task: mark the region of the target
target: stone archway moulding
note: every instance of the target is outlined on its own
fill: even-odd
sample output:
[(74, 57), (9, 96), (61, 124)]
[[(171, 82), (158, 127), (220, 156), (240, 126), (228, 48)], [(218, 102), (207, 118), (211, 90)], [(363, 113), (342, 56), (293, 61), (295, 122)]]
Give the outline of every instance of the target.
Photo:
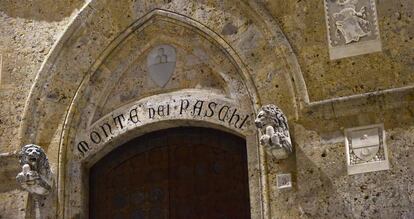
[(78, 134), (75, 145), (69, 143), (66, 147), (79, 146), (72, 152), (68, 149), (65, 154), (70, 158), (63, 162), (59, 163), (61, 170), (59, 187), (60, 191), (59, 199), (60, 207), (57, 218), (72, 218), (77, 216), (86, 217), (88, 210), (87, 194), (88, 188), (87, 170), (95, 163), (118, 146), (132, 139), (153, 131), (183, 126), (188, 127), (206, 127), (232, 133), (242, 137), (246, 140), (248, 164), (252, 218), (267, 218), (264, 214), (268, 211), (264, 209), (267, 199), (263, 179), (263, 152), (259, 151), (256, 132), (253, 126), (254, 117), (251, 109), (231, 99), (218, 95), (207, 95), (204, 91), (186, 90), (172, 93), (168, 93), (142, 99), (122, 107), (112, 112), (90, 126), (83, 136)]
[[(36, 141), (37, 135), (32, 133), (39, 128), (42, 118), (35, 115), (41, 112), (43, 108), (39, 102), (46, 102), (44, 96), (48, 94), (46, 88), (50, 87), (47, 80), (55, 73), (53, 68), (57, 60), (64, 58), (62, 52), (68, 42), (77, 35), (88, 16), (95, 13), (94, 5), (104, 5), (106, 1), (90, 1), (81, 10), (79, 14), (75, 17), (54, 46), (43, 64), (36, 77), (25, 106), (24, 114), (19, 133), (19, 138), (23, 144)], [(298, 63), (289, 43), (276, 22), (263, 6), (255, 1), (239, 2), (241, 7), (250, 8), (249, 14), (260, 22), (261, 27), (266, 31), (268, 43), (276, 46), (277, 52), (283, 55), (286, 68), (288, 83), (293, 79), (293, 84), (289, 92), (293, 92), (294, 100), (292, 104), (298, 109), (296, 106), (306, 105), (309, 101), (305, 83)], [(214, 39), (232, 56), (239, 66), (243, 66), (242, 71), (248, 85), (250, 85), (251, 89), (257, 92), (252, 79), (244, 65), (242, 58), (238, 55), (226, 40), (208, 27), (187, 16), (163, 9), (155, 9), (142, 17), (138, 20), (144, 20), (156, 15), (171, 17), (178, 20), (184, 21), (201, 30)], [(105, 53), (110, 53), (111, 47), (115, 47), (121, 40), (125, 36), (134, 31), (134, 27), (137, 27), (138, 22), (134, 22), (131, 26), (124, 31), (108, 45), (101, 45), (99, 49), (106, 48), (93, 63), (89, 68), (88, 72), (92, 72), (102, 61), (106, 57)], [(257, 110), (260, 102), (260, 94), (256, 99), (252, 99)], [(52, 105), (57, 103), (46, 103), (45, 104)], [(67, 100), (64, 104), (71, 104)], [(299, 116), (297, 110), (294, 115)], [(86, 77), (89, 75), (85, 74), (81, 77)]]
[[(66, 200), (65, 185), (65, 176), (67, 164), (68, 147), (72, 147), (74, 143), (70, 133), (73, 129), (72, 124), (81, 98), (90, 78), (105, 59), (124, 39), (142, 25), (157, 16), (170, 18), (186, 24), (196, 29), (201, 33), (209, 38), (227, 54), (238, 69), (250, 97), (251, 102), (249, 106), (242, 106), (252, 111), (238, 115), (244, 118), (248, 115), (254, 114), (259, 107), (261, 101), (251, 73), (251, 69), (247, 68), (243, 59), (225, 39), (207, 26), (188, 16), (164, 9), (154, 9), (137, 20), (108, 44), (104, 44), (99, 48), (104, 50), (91, 64), (87, 71), (82, 77), (80, 85), (67, 96), (71, 98), (62, 104), (60, 100), (52, 101), (48, 99), (53, 99), (53, 95), (48, 95), (46, 87), (55, 81), (48, 81), (55, 72), (54, 66), (58, 59), (66, 59), (61, 52), (68, 42), (73, 38), (79, 37), (79, 31), (84, 19), (90, 15), (94, 9), (89, 5), (97, 4), (94, 0), (87, 4), (67, 29), (59, 41), (55, 46), (37, 76), (36, 81), (26, 105), (25, 113), (20, 132), (21, 143), (36, 142), (41, 132), (47, 132), (40, 129), (49, 123), (36, 115), (45, 113), (42, 108), (46, 106), (57, 111), (66, 111), (62, 114), (64, 118), (63, 128), (55, 127), (60, 133), (60, 138), (58, 154), (53, 156), (58, 158), (57, 178), (58, 186), (58, 218), (69, 217), (64, 210), (70, 199)], [(250, 148), (255, 155), (248, 161), (262, 171), (257, 176), (258, 185), (255, 189), (258, 194), (262, 194), (262, 201), (256, 203), (260, 206), (255, 209), (257, 215), (268, 216), (267, 197), (264, 161), (264, 152), (259, 150), (256, 133), (241, 131), (236, 128), (226, 127), (218, 116), (216, 121), (190, 119), (189, 117), (177, 121), (173, 119), (167, 119), (161, 122), (166, 127), (172, 126), (170, 121), (183, 125), (204, 125), (232, 132), (245, 137)], [(298, 65), (289, 45), (280, 30), (269, 15), (257, 3), (253, 1), (248, 4), (243, 2), (243, 6), (254, 8), (251, 15), (257, 18), (268, 32), (269, 44), (276, 44), (275, 40), (282, 43), (279, 53), (287, 57), (288, 74), (295, 74), (291, 76), (298, 85), (292, 86), (292, 90), (298, 89), (304, 85), (302, 76), (298, 70)], [(218, 103), (231, 105), (232, 100), (227, 100), (223, 97), (214, 97)], [(154, 123), (150, 122), (145, 126), (149, 131)], [(306, 91), (304, 97), (296, 97), (296, 99), (307, 100)], [(131, 108), (127, 112), (131, 113)]]
[[(250, 177), (249, 181), (251, 194), (252, 212), (255, 218), (262, 218), (269, 211), (263, 206), (268, 204), (265, 188), (267, 180), (260, 177), (265, 177), (264, 170), (264, 152), (259, 150), (256, 133), (252, 127), (252, 120), (259, 101), (258, 96), (249, 74), (238, 56), (226, 42), (199, 23), (187, 17), (171, 12), (157, 9), (143, 17), (125, 31), (115, 40), (107, 48), (90, 70), (91, 74), (84, 78), (75, 95), (64, 123), (59, 152), (58, 183), (58, 202), (59, 206), (58, 213), (58, 218), (71, 218), (79, 215), (83, 216), (88, 211), (85, 196), (87, 197), (87, 180), (83, 171), (101, 157), (123, 142), (147, 132), (165, 128), (181, 126), (202, 126), (220, 129), (235, 133), (245, 138), (248, 146), (249, 173)], [(120, 108), (92, 124), (89, 130), (85, 132), (84, 136), (78, 134), (74, 143), (73, 129), (73, 123), (85, 90), (88, 86), (89, 79), (107, 56), (134, 31), (157, 16), (167, 17), (184, 23), (195, 28), (208, 37), (212, 37), (215, 43), (225, 51), (238, 68), (250, 97), (250, 103), (246, 105), (241, 105), (235, 100), (229, 99), (223, 96), (216, 96), (205, 91), (197, 90), (163, 94), (143, 99)], [(71, 147), (76, 147), (78, 154), (72, 154)], [(70, 175), (70, 179), (66, 177)]]
[[(193, 123), (197, 122), (214, 124), (217, 128), (232, 132), (243, 137), (255, 134), (254, 129), (254, 116), (253, 112), (234, 100), (221, 95), (214, 94), (210, 94), (206, 91), (189, 89), (184, 91), (172, 92), (157, 95), (141, 99), (123, 106), (119, 108), (90, 125), (86, 131), (77, 136), (76, 149), (73, 158), (81, 161), (86, 160), (90, 160), (89, 156), (95, 156), (97, 152), (106, 144), (119, 136), (124, 135), (133, 129), (145, 126), (149, 124), (172, 121), (179, 121)], [(160, 129), (165, 128), (161, 126)]]

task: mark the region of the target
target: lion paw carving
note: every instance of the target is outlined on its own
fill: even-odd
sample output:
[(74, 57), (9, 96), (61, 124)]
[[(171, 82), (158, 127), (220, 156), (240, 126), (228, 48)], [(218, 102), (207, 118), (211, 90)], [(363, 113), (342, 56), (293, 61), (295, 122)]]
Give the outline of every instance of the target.
[(273, 156), (278, 159), (286, 159), (293, 150), (290, 136), (289, 129), (286, 116), (283, 113), (277, 106), (270, 104), (261, 107), (255, 121), (255, 125), (259, 130), (261, 135), (260, 138), (260, 143), (264, 148), (267, 153)]
[(16, 179), (22, 188), (32, 194), (42, 195), (46, 195), (50, 192), (52, 185), (51, 172), (48, 160), (46, 155), (43, 149), (39, 146), (33, 144), (29, 144), (24, 146), (21, 150), (19, 156), (21, 169), (23, 170), (17, 175)]

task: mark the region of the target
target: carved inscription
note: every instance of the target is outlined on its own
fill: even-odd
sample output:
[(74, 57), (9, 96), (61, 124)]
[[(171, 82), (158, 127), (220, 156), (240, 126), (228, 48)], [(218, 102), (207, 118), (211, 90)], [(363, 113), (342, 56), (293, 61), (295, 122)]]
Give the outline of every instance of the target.
[(124, 132), (128, 129), (154, 121), (173, 119), (183, 119), (206, 120), (214, 121), (229, 128), (242, 130), (247, 128), (251, 115), (243, 113), (235, 105), (220, 101), (209, 100), (205, 100), (197, 98), (178, 98), (162, 102), (155, 103), (143, 102), (145, 103), (138, 102), (137, 104), (106, 117), (102, 120), (98, 121), (90, 130), (84, 138), (77, 143), (76, 148), (79, 153), (83, 156), (95, 147), (108, 141), (119, 133)]
[(378, 26), (375, 2), (374, 0), (325, 0), (326, 14), (326, 21), (328, 29), (328, 39), (331, 59), (336, 59), (374, 52), (381, 51), (381, 45)]

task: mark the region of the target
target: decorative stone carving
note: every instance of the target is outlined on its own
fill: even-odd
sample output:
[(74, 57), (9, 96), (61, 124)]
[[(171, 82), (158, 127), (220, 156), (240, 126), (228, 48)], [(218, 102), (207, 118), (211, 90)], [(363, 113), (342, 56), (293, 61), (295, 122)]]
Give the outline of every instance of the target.
[(147, 58), (147, 64), (150, 78), (154, 81), (154, 83), (161, 87), (165, 86), (171, 78), (174, 72), (176, 64), (176, 53), (175, 48), (169, 45), (160, 45), (152, 49)]
[(52, 187), (52, 176), (47, 156), (41, 147), (33, 144), (29, 144), (24, 146), (19, 154), (20, 164), (22, 171), (17, 175), (16, 179), (22, 188), (32, 194), (43, 195), (47, 195), (50, 191)]
[(292, 183), (291, 174), (289, 173), (285, 174), (278, 174), (276, 175), (277, 183), (277, 188), (280, 189), (287, 189), (292, 188)]
[(381, 45), (376, 11), (375, 0), (325, 0), (326, 14), (326, 20), (328, 31), (328, 36), (330, 55), (331, 60), (374, 52), (381, 51)]
[(345, 130), (345, 141), (347, 154), (348, 174), (353, 174), (376, 171), (389, 169), (389, 165), (388, 158), (387, 149), (385, 141), (385, 132), (382, 124), (353, 128)]
[(289, 129), (286, 116), (283, 113), (277, 106), (270, 104), (261, 107), (255, 121), (256, 126), (259, 130), (261, 136), (260, 139), (260, 143), (264, 148), (267, 153), (273, 156), (278, 159), (286, 159), (293, 150), (290, 136)]
[[(348, 44), (354, 41), (357, 42), (359, 41), (361, 37), (367, 36), (371, 32), (365, 32), (362, 26), (366, 27), (370, 22), (364, 19), (366, 16), (365, 11), (365, 7), (362, 7), (359, 12), (355, 10), (355, 5), (349, 5), (349, 7), (346, 7), (339, 12), (334, 14), (333, 17), (335, 20), (335, 24), (337, 29), (337, 34), (340, 32), (345, 40), (345, 43)], [(340, 37), (337, 35), (338, 39)]]
[(77, 142), (75, 146), (76, 152), (82, 159), (93, 154), (108, 142), (120, 135), (139, 126), (144, 126), (155, 121), (162, 122), (178, 120), (207, 122), (224, 126), (237, 132), (249, 133), (253, 128), (252, 115), (249, 113), (248, 108), (244, 107), (222, 95), (212, 93), (207, 96), (204, 91), (177, 91), (145, 98), (130, 103), (103, 117), (97, 122), (91, 125), (88, 129), (77, 135)]

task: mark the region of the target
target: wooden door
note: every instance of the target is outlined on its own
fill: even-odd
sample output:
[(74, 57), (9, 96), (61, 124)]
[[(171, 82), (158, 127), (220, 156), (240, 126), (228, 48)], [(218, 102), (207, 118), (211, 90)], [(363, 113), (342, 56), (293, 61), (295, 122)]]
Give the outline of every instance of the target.
[(197, 219), (207, 219), (222, 218), (237, 219), (250, 218), (246, 149), (245, 141), (237, 136), (211, 129), (190, 127), (192, 128), (177, 128), (164, 130), (148, 134), (133, 140), (121, 146), (102, 159), (91, 168), (90, 175), (90, 218), (116, 218)]

